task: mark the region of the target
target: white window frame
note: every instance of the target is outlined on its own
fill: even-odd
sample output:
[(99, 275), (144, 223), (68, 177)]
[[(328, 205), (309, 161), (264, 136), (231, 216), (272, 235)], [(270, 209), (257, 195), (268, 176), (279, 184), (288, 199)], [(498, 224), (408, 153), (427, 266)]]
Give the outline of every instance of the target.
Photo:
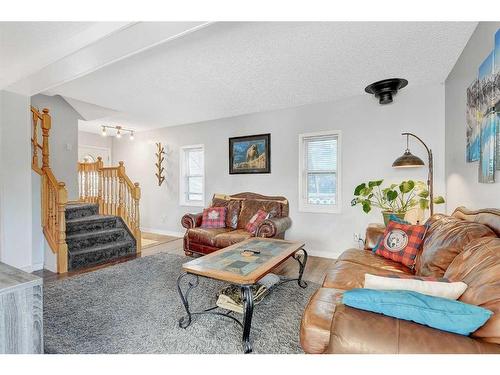
[[(180, 163), (179, 174), (179, 204), (182, 206), (187, 206), (204, 207), (205, 203), (205, 153), (204, 144), (199, 144), (195, 145), (191, 145), (183, 146), (180, 149), (179, 159)], [(203, 164), (202, 187), (202, 201), (194, 200), (189, 200), (187, 190), (188, 186), (187, 181), (187, 177), (188, 177), (186, 172), (187, 168), (187, 151), (194, 149), (201, 149), (203, 154)]]
[[(331, 130), (327, 131), (299, 134), (299, 212), (320, 213), (341, 213), (342, 204), (341, 195), (341, 167), (342, 163), (341, 154), (342, 135), (340, 130)], [(320, 205), (308, 203), (306, 193), (307, 195), (307, 156), (305, 152), (305, 139), (313, 137), (323, 137), (325, 136), (333, 136), (337, 138), (337, 160), (336, 183), (336, 194), (335, 198), (336, 203), (333, 205)]]

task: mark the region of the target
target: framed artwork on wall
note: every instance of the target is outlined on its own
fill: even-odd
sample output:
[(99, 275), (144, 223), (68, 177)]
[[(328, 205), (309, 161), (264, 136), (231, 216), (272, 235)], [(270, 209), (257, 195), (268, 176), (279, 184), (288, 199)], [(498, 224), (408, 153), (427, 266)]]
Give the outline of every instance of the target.
[(491, 183), (495, 182), (495, 171), (500, 169), (500, 29), (495, 33), (494, 40), (494, 48), (483, 61), (479, 66), (477, 78), (467, 89), (466, 96), (466, 162), (472, 162), (479, 161), (478, 170), (478, 181), (481, 183)]
[(271, 157), (270, 134), (258, 134), (260, 135), (245, 136), (229, 138), (229, 174), (235, 174), (271, 173)]

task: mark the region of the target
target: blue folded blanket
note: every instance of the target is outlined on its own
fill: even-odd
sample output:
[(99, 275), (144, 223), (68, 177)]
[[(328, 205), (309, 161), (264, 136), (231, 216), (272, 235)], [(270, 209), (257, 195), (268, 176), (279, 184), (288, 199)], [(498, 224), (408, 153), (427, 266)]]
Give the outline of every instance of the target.
[(463, 335), (468, 335), (484, 325), (493, 313), (489, 310), (476, 306), (457, 301), (422, 294), (417, 292), (401, 290), (392, 291), (365, 289), (355, 289), (344, 292), (343, 303), (348, 306), (360, 309), (378, 313), (397, 318), (412, 321), (441, 330)]

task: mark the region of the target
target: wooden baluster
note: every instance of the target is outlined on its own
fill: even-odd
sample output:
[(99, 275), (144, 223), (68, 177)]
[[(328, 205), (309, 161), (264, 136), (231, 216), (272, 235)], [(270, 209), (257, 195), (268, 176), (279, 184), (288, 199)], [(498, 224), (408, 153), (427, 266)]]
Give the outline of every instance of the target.
[(119, 181), (119, 187), (118, 208), (118, 216), (119, 216), (125, 219), (124, 196), (125, 192), (124, 179), (125, 171), (124, 162), (120, 160), (119, 164), (118, 171), (117, 169)]
[(139, 201), (141, 196), (141, 192), (138, 181), (134, 185), (134, 197), (135, 225), (134, 234), (136, 241), (136, 246), (138, 255), (139, 254), (141, 253), (141, 235), (140, 224), (139, 205)]
[(42, 117), (42, 140), (43, 138), (42, 145), (42, 168), (49, 167), (49, 133), (51, 126), (51, 118), (49, 114), (49, 110), (44, 107)]
[(38, 114), (34, 112), (32, 112), (33, 129), (32, 138), (32, 145), (33, 149), (32, 154), (33, 152), (32, 159), (32, 165), (39, 169), (38, 150), (38, 130), (37, 132), (38, 123), (39, 117), (38, 119)]
[(67, 190), (63, 182), (59, 182), (58, 186), (57, 197), (57, 207), (58, 225), (56, 229), (57, 231), (57, 243), (58, 249), (57, 260), (58, 258), (57, 267), (58, 273), (63, 273), (67, 272), (68, 264), (68, 247), (66, 241), (66, 230), (65, 211), (65, 207), (67, 203)]
[(98, 196), (97, 201), (99, 205), (99, 213), (103, 215), (103, 176), (102, 165), (102, 161), (101, 157), (98, 157), (98, 185)]

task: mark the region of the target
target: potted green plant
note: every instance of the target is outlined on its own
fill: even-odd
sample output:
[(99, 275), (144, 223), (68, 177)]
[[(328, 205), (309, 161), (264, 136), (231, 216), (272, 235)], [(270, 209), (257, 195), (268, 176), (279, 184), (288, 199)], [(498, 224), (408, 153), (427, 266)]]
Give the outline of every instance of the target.
[[(425, 210), (429, 207), (429, 192), (425, 183), (421, 181), (416, 181), (410, 180), (404, 181), (399, 184), (392, 184), (384, 188), (382, 187), (383, 179), (360, 184), (356, 187), (354, 191), (355, 198), (351, 201), (351, 206), (360, 205), (365, 213), (370, 212), (373, 206), (381, 209), (383, 214), (384, 222), (387, 225), (390, 216), (394, 215), (402, 219), (404, 219), (406, 213), (411, 209), (417, 206)], [(438, 196), (433, 199), (434, 204), (441, 204), (445, 202), (443, 196)]]

